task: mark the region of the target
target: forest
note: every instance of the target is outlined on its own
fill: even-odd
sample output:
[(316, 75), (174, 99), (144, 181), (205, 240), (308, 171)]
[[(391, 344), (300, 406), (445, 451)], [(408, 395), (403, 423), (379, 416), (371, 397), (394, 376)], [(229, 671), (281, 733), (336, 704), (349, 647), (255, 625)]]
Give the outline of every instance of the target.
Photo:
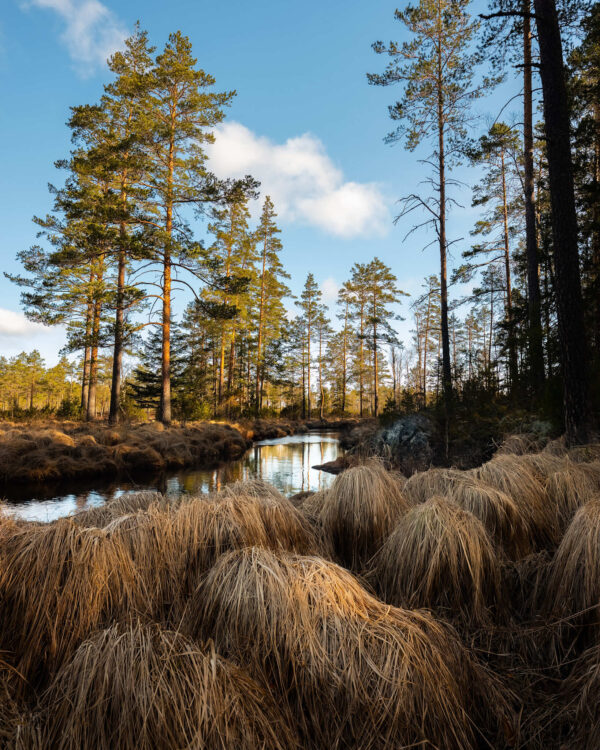
[[(394, 269), (377, 259), (349, 267), (331, 310), (324, 304), (317, 271), (308, 272), (301, 294), (292, 299), (281, 257), (283, 238), (277, 223), (277, 208), (251, 175), (223, 181), (212, 175), (205, 151), (236, 92), (219, 92), (211, 75), (198, 68), (189, 39), (177, 31), (158, 53), (141, 27), (109, 61), (110, 79), (99, 102), (72, 107), (69, 122), (74, 150), (56, 165), (62, 174), (60, 187), (51, 187), (54, 209), (46, 217), (34, 217), (41, 243), (18, 252), (24, 273), (10, 276), (22, 289), (22, 305), (29, 319), (68, 328), (68, 344), (60, 365), (47, 370), (36, 352), (0, 360), (0, 404), (5, 414), (58, 414), (117, 420), (155, 416), (161, 421), (279, 415), (298, 418), (329, 415), (378, 416), (476, 401), (543, 414), (575, 439), (587, 434), (597, 405), (598, 348), (600, 344), (598, 191), (600, 142), (597, 88), (598, 10), (578, 3), (560, 6), (548, 29), (548, 47), (531, 28), (530, 11), (507, 11), (501, 3), (483, 17), (470, 17), (467, 3), (453, 4), (442, 28), (436, 19), (436, 4), (423, 3), (395, 14), (410, 39), (401, 45), (374, 43), (374, 51), (388, 60), (384, 73), (368, 73), (368, 82), (401, 97), (389, 106), (394, 128), (386, 138), (412, 151), (422, 142), (431, 146), (424, 191), (402, 197), (400, 218), (410, 214), (440, 250), (440, 270), (423, 279), (421, 295), (406, 297), (400, 287), (402, 249)], [(448, 271), (447, 215), (456, 209), (453, 172), (459, 164), (473, 166), (472, 205), (480, 210), (457, 263)], [(511, 76), (521, 88), (522, 122), (496, 120), (483, 131), (473, 112), (474, 102)], [(402, 313), (413, 323), (410, 340), (400, 341), (394, 321), (403, 298)], [(190, 300), (179, 320), (172, 309), (177, 295)], [(202, 216), (205, 235), (192, 232), (191, 219)], [(253, 221), (249, 204), (260, 199), (261, 211)], [(467, 295), (453, 296), (453, 286), (467, 283)]]
[[(600, 739), (600, 3), (583, 0), (411, 0), (388, 12), (399, 41), (371, 41), (369, 68), (355, 84), (386, 95), (389, 159), (401, 157), (391, 220), (398, 252), (391, 261), (376, 230), (363, 240), (369, 255), (345, 252), (333, 293), (318, 258), (324, 248), (293, 245), (289, 206), (253, 174), (219, 175), (211, 155), (236, 96), (204, 69), (202, 38), (197, 30), (173, 31), (161, 44), (138, 22), (107, 59), (99, 99), (71, 105), (66, 123), (71, 145), (57, 162), (49, 213), (33, 216), (32, 245), (20, 249), (2, 281), (17, 291), (29, 330), (66, 331), (66, 343), (50, 363), (38, 348), (0, 357), (0, 750), (401, 750), (598, 750)], [(99, 0), (40, 2), (35, 5), (114, 18)], [(298, 31), (311, 2), (285, 16)], [(323, 159), (324, 147), (313, 140), (307, 159)], [(421, 252), (429, 271), (410, 279)], [(233, 41), (226, 51), (241, 66), (246, 62)], [(306, 76), (311, 48), (307, 45), (299, 62)], [(321, 195), (320, 217), (334, 205)], [(335, 133), (353, 124), (340, 116)], [(286, 160), (303, 156), (281, 147)], [(374, 11), (362, 3), (358, 19)]]

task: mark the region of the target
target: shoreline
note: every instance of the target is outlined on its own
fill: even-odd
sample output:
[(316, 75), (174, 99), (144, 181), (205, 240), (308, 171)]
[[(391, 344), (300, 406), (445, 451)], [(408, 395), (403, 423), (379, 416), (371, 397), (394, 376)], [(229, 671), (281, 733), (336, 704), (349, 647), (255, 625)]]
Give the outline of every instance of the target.
[(142, 474), (158, 475), (180, 469), (212, 469), (240, 459), (255, 442), (323, 430), (348, 431), (361, 420), (348, 419), (324, 420), (260, 420), (253, 422), (199, 422), (166, 428), (160, 423), (112, 426), (104, 423), (56, 422), (17, 424), (8, 422), (0, 423), (0, 498), (8, 485), (18, 486), (20, 494), (47, 484), (59, 486), (69, 482), (83, 482), (94, 479), (134, 479)]

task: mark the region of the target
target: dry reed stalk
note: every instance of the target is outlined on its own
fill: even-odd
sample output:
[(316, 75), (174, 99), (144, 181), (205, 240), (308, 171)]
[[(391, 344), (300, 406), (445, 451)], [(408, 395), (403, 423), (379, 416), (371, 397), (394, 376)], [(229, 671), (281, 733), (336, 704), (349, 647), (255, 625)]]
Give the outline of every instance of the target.
[(42, 698), (41, 725), (45, 746), (63, 750), (90, 748), (97, 750), (156, 750), (160, 748), (200, 748), (208, 750), (294, 750), (298, 745), (283, 716), (267, 693), (239, 668), (221, 658), (210, 644), (201, 648), (177, 632), (165, 630), (156, 624), (146, 625), (135, 622), (126, 626), (117, 625), (100, 632), (82, 643), (70, 661), (58, 673), (55, 680)]
[(403, 495), (399, 484), (378, 461), (372, 460), (350, 469), (337, 476), (330, 488), (323, 496), (323, 502), (319, 514), (319, 519), (326, 537), (330, 540), (336, 559), (347, 568), (359, 572), (380, 548), (402, 515), (408, 511), (410, 505)]
[(160, 493), (148, 491), (133, 493), (126, 493), (110, 500), (99, 506), (78, 511), (71, 516), (74, 522), (81, 527), (104, 527), (116, 518), (142, 510), (146, 510), (152, 507), (168, 508), (172, 502)]
[(451, 485), (447, 496), (465, 510), (470, 512), (481, 521), (489, 534), (509, 558), (519, 558), (531, 553), (531, 529), (527, 520), (521, 513), (515, 502), (505, 493), (485, 483), (465, 474), (461, 474)]
[(546, 493), (558, 512), (562, 531), (566, 529), (577, 510), (584, 505), (600, 492), (600, 474), (593, 464), (578, 464), (565, 459), (560, 470), (549, 475), (545, 484)]
[(122, 610), (124, 602), (133, 600), (138, 586), (132, 561), (122, 546), (97, 529), (80, 529), (69, 517), (48, 525), (22, 526), (4, 540), (0, 550), (0, 590), (3, 600), (1, 631), (2, 647), (14, 652), (16, 670), (33, 683), (45, 678), (47, 672), (57, 669), (88, 634), (113, 612)]
[(600, 496), (597, 497), (578, 509), (569, 525), (552, 561), (546, 594), (546, 611), (556, 618), (569, 618), (569, 625), (591, 626), (596, 632), (600, 623)]
[(373, 750), (394, 747), (475, 748), (479, 731), (497, 725), (506, 706), (496, 686), (468, 655), (453, 630), (424, 613), (406, 611), (387, 606), (368, 593), (347, 570), (319, 558), (295, 556), (255, 548), (232, 552), (220, 558), (201, 583), (185, 625), (194, 634), (211, 633), (219, 650), (247, 667), (251, 674), (274, 691), (280, 704), (289, 702), (298, 725), (303, 747), (315, 750), (324, 748)]
[(428, 470), (415, 473), (406, 481), (403, 490), (404, 496), (413, 504), (423, 503), (435, 496), (447, 496), (456, 482), (464, 478), (465, 474), (461, 471), (456, 469), (434, 468)]
[(522, 516), (532, 530), (532, 539), (538, 548), (553, 548), (558, 541), (560, 524), (558, 510), (549, 500), (543, 484), (528, 463), (518, 456), (502, 455), (496, 457), (479, 467), (467, 473), (507, 494), (517, 506)]
[(411, 608), (425, 607), (443, 611), (451, 619), (477, 625), (488, 625), (492, 620), (492, 607), (496, 612), (501, 603), (501, 588), (500, 565), (492, 542), (480, 520), (451, 501), (437, 496), (424, 503), (414, 507), (402, 518), (376, 557), (369, 577), (381, 592), (383, 599), (390, 604)]
[(504, 439), (497, 451), (495, 455), (523, 455), (539, 451), (543, 446), (539, 438), (533, 433), (512, 434)]

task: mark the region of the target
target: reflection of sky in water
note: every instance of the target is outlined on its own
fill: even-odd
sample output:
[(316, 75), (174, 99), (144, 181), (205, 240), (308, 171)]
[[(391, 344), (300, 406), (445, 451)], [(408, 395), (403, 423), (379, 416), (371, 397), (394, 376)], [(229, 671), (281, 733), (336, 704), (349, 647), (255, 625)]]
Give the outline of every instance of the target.
[(239, 460), (212, 470), (187, 470), (152, 478), (147, 481), (108, 483), (95, 482), (95, 489), (87, 489), (77, 494), (63, 490), (50, 497), (42, 497), (48, 493), (38, 492), (36, 497), (25, 500), (15, 498), (7, 504), (8, 509), (20, 517), (29, 520), (50, 521), (78, 510), (102, 504), (105, 500), (117, 497), (125, 492), (134, 492), (142, 490), (155, 490), (174, 498), (184, 494), (197, 494), (217, 491), (226, 484), (253, 478), (259, 478), (273, 485), (285, 495), (291, 495), (301, 491), (325, 489), (333, 480), (333, 475), (313, 469), (313, 466), (334, 460), (341, 452), (336, 434), (312, 433), (258, 442)]

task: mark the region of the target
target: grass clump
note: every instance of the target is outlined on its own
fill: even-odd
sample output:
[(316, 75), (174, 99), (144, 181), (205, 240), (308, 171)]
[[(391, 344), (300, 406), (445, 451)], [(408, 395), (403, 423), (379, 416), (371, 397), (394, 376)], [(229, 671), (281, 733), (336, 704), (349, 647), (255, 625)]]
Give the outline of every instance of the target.
[(600, 495), (596, 497), (577, 510), (552, 560), (547, 589), (545, 593), (546, 608), (554, 617), (564, 619), (566, 625), (592, 626), (595, 632), (600, 624)]
[(298, 745), (284, 718), (268, 695), (245, 673), (219, 656), (211, 645), (201, 648), (177, 632), (166, 630), (155, 624), (134, 623), (125, 626), (117, 625), (98, 633), (82, 643), (69, 662), (62, 667), (41, 701), (40, 725), (44, 746), (64, 750), (91, 748), (98, 750), (155, 750), (159, 748), (202, 748), (206, 750), (258, 750), (294, 750)]
[(411, 509), (399, 522), (374, 560), (370, 578), (375, 582), (384, 600), (393, 605), (411, 608), (430, 607), (443, 612), (447, 617), (481, 625), (490, 624), (493, 611), (501, 604), (500, 565), (494, 546), (481, 521), (455, 503), (440, 497), (435, 497)]
[(414, 746), (474, 749), (478, 743), (476, 726), (496, 726), (503, 702), (494, 688), (486, 695), (483, 687), (491, 684), (460, 643), (454, 632), (427, 614), (388, 607), (369, 594), (347, 570), (316, 557), (286, 555), (252, 547), (222, 556), (200, 585), (185, 626), (194, 634), (211, 633), (220, 652), (247, 666), (256, 678), (273, 689), (279, 702), (290, 704), (304, 748), (360, 748), (364, 750)]
[(87, 635), (101, 624), (104, 618), (122, 610), (126, 602), (136, 599), (137, 582), (133, 562), (123, 547), (100, 529), (81, 529), (69, 517), (48, 525), (22, 525), (4, 538), (0, 550), (0, 590), (3, 601), (0, 632), (0, 648), (15, 653), (17, 672), (35, 684), (61, 665)]
[[(330, 540), (336, 559), (351, 570), (360, 571), (381, 546), (399, 519), (411, 507), (403, 495), (399, 484), (379, 461), (372, 460), (348, 470), (337, 476), (331, 487), (323, 496), (318, 518), (326, 538)], [(315, 501), (313, 495), (308, 504), (312, 505)]]
[(558, 510), (548, 499), (543, 482), (539, 478), (534, 469), (519, 456), (511, 455), (499, 455), (476, 469), (469, 471), (468, 474), (503, 492), (510, 497), (531, 529), (535, 545), (539, 548), (554, 548), (559, 540), (559, 530), (560, 526)]

